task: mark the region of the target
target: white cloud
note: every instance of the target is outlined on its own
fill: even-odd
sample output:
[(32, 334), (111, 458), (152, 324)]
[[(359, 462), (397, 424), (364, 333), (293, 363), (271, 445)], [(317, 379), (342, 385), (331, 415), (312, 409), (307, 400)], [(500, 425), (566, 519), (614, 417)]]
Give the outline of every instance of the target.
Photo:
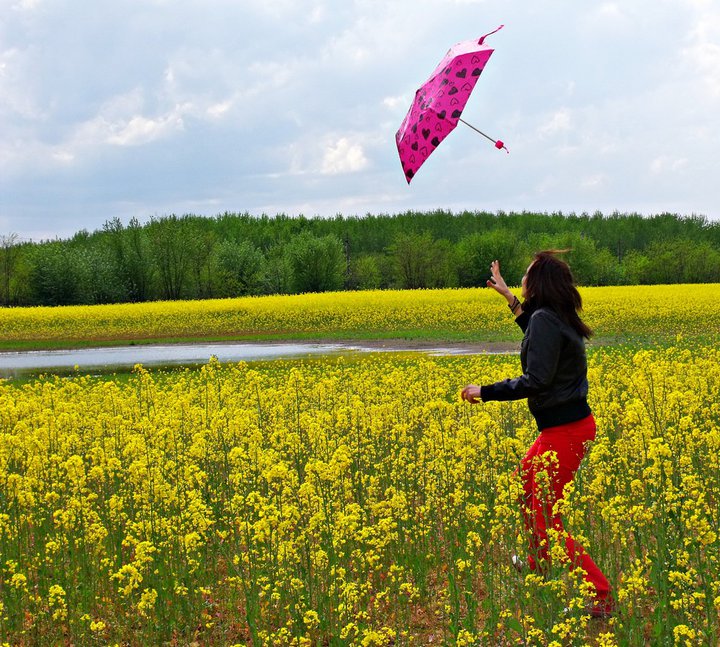
[(243, 7), (250, 15), (254, 14), (280, 20), (290, 20), (295, 22), (308, 23), (312, 24), (321, 21), (325, 15), (326, 11), (324, 0), (304, 0), (300, 1), (294, 0), (243, 0)]
[(130, 91), (112, 96), (103, 102), (99, 107), (97, 116), (99, 119), (111, 121), (127, 119), (129, 115), (132, 115), (143, 111), (146, 103), (145, 94), (141, 87), (136, 87)]
[(336, 141), (328, 144), (325, 149), (321, 166), (321, 173), (327, 175), (358, 172), (364, 169), (368, 166), (368, 160), (360, 143), (351, 141), (348, 137), (341, 137)]
[(180, 114), (174, 113), (155, 119), (147, 118), (140, 115), (134, 116), (126, 122), (122, 122), (110, 125), (106, 139), (107, 143), (120, 146), (136, 146), (146, 144), (163, 137), (173, 132), (181, 131), (183, 127), (183, 120)]
[[(64, 168), (93, 159), (105, 147), (139, 147), (184, 131), (184, 117), (196, 111), (191, 104), (177, 105), (164, 112), (154, 115), (146, 114), (146, 101), (143, 91), (137, 88), (129, 92), (112, 97), (100, 106), (95, 116), (64, 126), (57, 126), (56, 131), (44, 136), (39, 126), (46, 122), (52, 124), (51, 113), (43, 114), (28, 107), (23, 114), (29, 124), (0, 139), (0, 168), (7, 177), (23, 176), (30, 168), (52, 173), (52, 168)], [(222, 109), (215, 105), (215, 112)]]
[(327, 8), (323, 5), (317, 5), (311, 9), (308, 13), (308, 22), (312, 24), (320, 23), (326, 18), (327, 14)]
[(566, 132), (570, 130), (572, 126), (572, 118), (571, 111), (566, 108), (561, 108), (556, 111), (539, 126), (538, 133), (540, 137), (545, 138), (554, 136), (562, 132)]
[(683, 52), (690, 65), (693, 66), (700, 77), (702, 82), (714, 98), (720, 97), (720, 44), (717, 42), (699, 41), (687, 48)]
[(670, 172), (673, 173), (684, 170), (688, 164), (688, 159), (685, 157), (676, 158), (665, 155), (662, 155), (652, 160), (650, 164), (650, 172), (656, 175)]
[[(518, 0), (360, 0), (332, 4), (327, 0), (220, 0), (205, 4), (156, 0), (101, 3), (90, 13), (76, 3), (0, 0), (0, 189), (8, 229), (23, 232), (27, 212), (54, 216), (43, 228), (67, 231), (97, 227), (107, 214), (170, 212), (187, 208), (240, 210), (301, 205), (310, 213), (334, 212), (340, 206), (370, 211), (445, 206), (543, 210), (614, 208), (653, 209), (671, 199), (673, 209), (720, 218), (720, 204), (714, 181), (720, 137), (720, 5), (717, 0), (600, 0), (595, 3), (522, 3)], [(506, 28), (491, 38), (495, 53), (466, 109), (467, 121), (507, 142), (511, 155), (500, 154), (470, 133), (449, 137), (410, 186), (405, 185), (393, 138), (417, 88), (453, 43), (487, 32), (503, 22)], [(132, 197), (117, 195), (119, 187), (132, 187)], [(61, 20), (73, 25), (72, 31), (56, 29)], [(154, 176), (140, 191), (142, 173)]]
[(323, 49), (322, 58), (326, 63), (350, 65), (360, 65), (371, 59), (372, 55), (378, 51), (373, 48), (374, 40), (371, 36), (372, 29), (368, 20), (361, 20), (338, 35), (331, 37)]
[(214, 118), (220, 118), (229, 112), (233, 105), (233, 100), (229, 99), (211, 105), (206, 109), (206, 113), (209, 117)]
[(38, 105), (32, 93), (34, 83), (28, 80), (31, 70), (28, 61), (29, 53), (14, 47), (0, 52), (0, 97), (0, 115), (4, 115), (6, 124), (11, 123), (11, 119), (18, 117), (23, 120), (42, 118), (43, 112)]
[(28, 11), (34, 10), (36, 8), (41, 4), (42, 0), (21, 0), (14, 4), (12, 8), (15, 10)]
[(628, 19), (625, 13), (618, 3), (612, 2), (605, 2), (600, 5), (596, 12), (596, 15), (605, 19), (616, 22), (624, 22)]
[(716, 0), (679, 0), (680, 4), (684, 4), (689, 6), (691, 8), (707, 11), (713, 9), (713, 6), (716, 2)]
[(411, 104), (411, 100), (409, 96), (404, 94), (402, 95), (385, 97), (383, 100), (383, 105), (393, 111), (399, 108), (405, 108), (405, 110), (409, 109)]
[(67, 150), (59, 149), (55, 149), (51, 154), (52, 159), (53, 159), (61, 164), (68, 164), (72, 163), (75, 159), (75, 155), (71, 152)]
[(623, 37), (628, 32), (637, 30), (638, 24), (642, 19), (637, 12), (643, 10), (632, 6), (628, 3), (607, 2), (589, 3), (577, 4), (583, 13), (578, 21), (578, 25), (584, 38), (594, 40), (600, 38), (609, 43)]
[(581, 178), (580, 187), (584, 189), (597, 189), (602, 187), (606, 182), (606, 177), (602, 174), (598, 173)]
[(190, 103), (173, 106), (168, 110), (156, 115), (148, 115), (146, 93), (138, 87), (129, 92), (112, 97), (103, 104), (95, 116), (76, 125), (64, 144), (66, 148), (77, 153), (82, 149), (86, 151), (103, 145), (122, 146), (140, 146), (182, 131), (184, 126), (183, 116), (195, 112), (195, 107)]
[(560, 184), (560, 178), (556, 175), (541, 177), (534, 187), (537, 194), (542, 195), (551, 194), (559, 188)]

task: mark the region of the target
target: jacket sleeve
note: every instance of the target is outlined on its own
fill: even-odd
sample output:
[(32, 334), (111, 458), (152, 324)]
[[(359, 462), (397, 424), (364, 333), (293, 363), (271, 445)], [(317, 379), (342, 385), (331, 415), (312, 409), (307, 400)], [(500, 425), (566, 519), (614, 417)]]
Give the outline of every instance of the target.
[(523, 312), (515, 319), (515, 323), (520, 327), (523, 333), (525, 333), (527, 329), (530, 320), (531, 312), (523, 310)]
[(527, 333), (525, 342), (527, 346), (526, 361), (526, 369), (522, 376), (481, 387), (481, 400), (486, 401), (502, 401), (523, 399), (541, 393), (551, 385), (554, 379), (563, 345), (563, 337), (559, 327), (550, 314), (538, 310), (531, 318), (527, 326)]

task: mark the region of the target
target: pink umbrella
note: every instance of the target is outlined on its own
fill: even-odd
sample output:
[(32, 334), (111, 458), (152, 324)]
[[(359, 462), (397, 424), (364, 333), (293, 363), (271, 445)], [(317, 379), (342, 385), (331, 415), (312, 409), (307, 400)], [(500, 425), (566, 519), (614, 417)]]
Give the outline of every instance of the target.
[(495, 30), (477, 40), (464, 41), (452, 47), (425, 83), (416, 91), (415, 98), (396, 135), (396, 144), (408, 184), (429, 156), (460, 121), (493, 142), (498, 149), (507, 149), (502, 141), (493, 139), (459, 118), (481, 73), (494, 50), (484, 44), (485, 38), (501, 29), (502, 25)]

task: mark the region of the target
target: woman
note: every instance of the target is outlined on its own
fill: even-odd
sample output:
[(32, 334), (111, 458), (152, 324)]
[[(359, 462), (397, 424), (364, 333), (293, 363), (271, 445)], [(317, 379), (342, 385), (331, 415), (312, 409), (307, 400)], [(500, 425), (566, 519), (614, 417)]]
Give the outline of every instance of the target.
[[(613, 604), (608, 581), (586, 551), (565, 532), (560, 514), (553, 514), (554, 503), (563, 498), (565, 485), (571, 481), (586, 452), (588, 442), (595, 439), (596, 425), (587, 401), (588, 386), (585, 341), (593, 333), (578, 315), (582, 302), (568, 264), (557, 257), (555, 250), (536, 253), (522, 280), (523, 304), (511, 293), (501, 275), (498, 260), (491, 264), (492, 278), (486, 283), (504, 297), (524, 334), (521, 346), (522, 376), (483, 386), (469, 385), (462, 390), (462, 398), (470, 403), (527, 399), (529, 408), (536, 421), (540, 434), (520, 464), (524, 492), (523, 511), (526, 525), (531, 536), (529, 566), (542, 571), (549, 564), (547, 527), (560, 531), (565, 538), (566, 550), (571, 563), (582, 568), (595, 591), (595, 599), (587, 611), (594, 617), (605, 617), (612, 614)], [(550, 475), (551, 491), (543, 491), (540, 471)], [(515, 566), (522, 565), (522, 560), (514, 557)], [(548, 451), (556, 454), (543, 457)]]

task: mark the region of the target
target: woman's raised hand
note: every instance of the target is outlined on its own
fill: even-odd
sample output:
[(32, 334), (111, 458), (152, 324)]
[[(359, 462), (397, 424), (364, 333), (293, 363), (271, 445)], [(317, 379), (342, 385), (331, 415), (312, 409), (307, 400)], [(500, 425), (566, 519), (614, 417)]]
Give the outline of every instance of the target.
[(512, 298), (512, 294), (505, 282), (500, 272), (500, 265), (498, 259), (492, 262), (490, 267), (492, 276), (487, 282), (487, 286), (495, 289), (498, 293), (507, 298)]

